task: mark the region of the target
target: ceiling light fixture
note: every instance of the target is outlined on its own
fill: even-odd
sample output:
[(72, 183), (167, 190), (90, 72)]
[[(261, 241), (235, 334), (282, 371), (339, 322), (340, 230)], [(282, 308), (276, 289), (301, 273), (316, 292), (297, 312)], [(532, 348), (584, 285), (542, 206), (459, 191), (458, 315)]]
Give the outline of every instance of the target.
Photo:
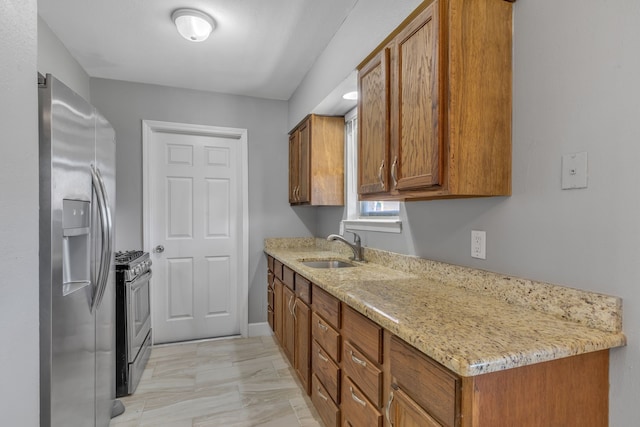
[(353, 91), (351, 92), (346, 93), (343, 95), (343, 99), (348, 100), (357, 100), (358, 98), (358, 93), (357, 91)]
[(171, 16), (176, 26), (179, 33), (187, 40), (195, 42), (202, 42), (208, 38), (214, 27), (214, 21), (210, 16), (198, 10), (192, 9), (187, 9), (183, 8), (174, 11)]

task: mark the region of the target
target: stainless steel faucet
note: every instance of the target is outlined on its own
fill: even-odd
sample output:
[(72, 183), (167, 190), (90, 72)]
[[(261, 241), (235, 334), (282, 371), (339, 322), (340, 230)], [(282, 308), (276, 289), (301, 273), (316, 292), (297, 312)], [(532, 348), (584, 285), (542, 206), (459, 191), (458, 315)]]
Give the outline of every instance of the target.
[(332, 241), (337, 240), (342, 242), (349, 246), (352, 250), (354, 255), (351, 259), (357, 261), (364, 262), (360, 236), (356, 232), (347, 231), (354, 235), (354, 243), (351, 243), (345, 239), (342, 235), (336, 234), (332, 234), (327, 237), (327, 241)]

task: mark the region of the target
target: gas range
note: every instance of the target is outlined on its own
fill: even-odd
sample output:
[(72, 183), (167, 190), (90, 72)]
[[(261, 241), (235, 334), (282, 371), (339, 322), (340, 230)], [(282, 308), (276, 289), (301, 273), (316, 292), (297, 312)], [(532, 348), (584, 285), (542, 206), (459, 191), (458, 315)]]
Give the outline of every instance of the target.
[(116, 271), (123, 276), (125, 281), (129, 281), (133, 280), (137, 277), (142, 275), (149, 271), (152, 264), (148, 253), (140, 250), (133, 250), (129, 251), (124, 251), (116, 252), (115, 257), (115, 261)]

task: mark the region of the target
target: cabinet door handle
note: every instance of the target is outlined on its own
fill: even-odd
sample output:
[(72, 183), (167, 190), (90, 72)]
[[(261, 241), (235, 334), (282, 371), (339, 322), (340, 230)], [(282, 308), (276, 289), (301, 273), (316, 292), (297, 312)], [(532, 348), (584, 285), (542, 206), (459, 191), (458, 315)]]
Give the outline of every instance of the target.
[(318, 356), (322, 361), (327, 362), (329, 361), (328, 358), (326, 358), (319, 350), (318, 352)]
[(355, 356), (355, 355), (352, 350), (349, 350), (350, 355), (353, 362), (362, 366), (362, 367), (366, 367), (367, 365), (366, 361), (362, 360)]
[(384, 189), (385, 184), (383, 176), (383, 171), (385, 162), (383, 158), (381, 165), (379, 166), (378, 176), (381, 187), (383, 187)]
[(322, 393), (320, 388), (318, 387), (317, 386), (317, 391), (319, 398), (320, 396), (323, 400), (327, 401), (328, 400), (327, 396), (326, 396)]
[(318, 327), (324, 332), (328, 331), (328, 327), (320, 322), (319, 320), (318, 323)]
[(397, 178), (397, 166), (398, 160), (397, 155), (394, 159), (394, 161), (391, 168), (391, 174), (393, 181), (394, 188), (396, 187), (398, 183)]
[(296, 301), (294, 297), (292, 295), (292, 313), (294, 320), (298, 321), (297, 320), (296, 311)]
[(359, 398), (355, 393), (352, 387), (350, 385), (350, 391), (352, 399), (359, 404), (364, 407), (366, 407), (366, 403), (367, 404), (365, 400)]
[(292, 305), (291, 305), (293, 298), (293, 297), (292, 295), (289, 299), (288, 305), (289, 311), (293, 316)]
[[(388, 403), (387, 403), (385, 411), (386, 417), (389, 424), (389, 425), (393, 427), (393, 423), (391, 420), (390, 415), (390, 411), (391, 407), (394, 397), (393, 391), (394, 390), (390, 391)], [(395, 389), (395, 383), (391, 386)]]

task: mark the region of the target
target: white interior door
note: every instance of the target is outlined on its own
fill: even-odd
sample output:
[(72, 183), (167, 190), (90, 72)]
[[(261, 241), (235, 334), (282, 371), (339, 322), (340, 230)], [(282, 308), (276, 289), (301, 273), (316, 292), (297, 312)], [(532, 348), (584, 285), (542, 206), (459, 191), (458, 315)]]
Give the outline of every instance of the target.
[(151, 252), (153, 277), (151, 285), (152, 293), (152, 322), (154, 342), (159, 343), (246, 334), (246, 284), (248, 273), (246, 266), (246, 187), (243, 177), (246, 153), (246, 130), (238, 138), (238, 130), (152, 122), (145, 121), (145, 158), (147, 182), (144, 189), (148, 234), (145, 238), (145, 249)]

